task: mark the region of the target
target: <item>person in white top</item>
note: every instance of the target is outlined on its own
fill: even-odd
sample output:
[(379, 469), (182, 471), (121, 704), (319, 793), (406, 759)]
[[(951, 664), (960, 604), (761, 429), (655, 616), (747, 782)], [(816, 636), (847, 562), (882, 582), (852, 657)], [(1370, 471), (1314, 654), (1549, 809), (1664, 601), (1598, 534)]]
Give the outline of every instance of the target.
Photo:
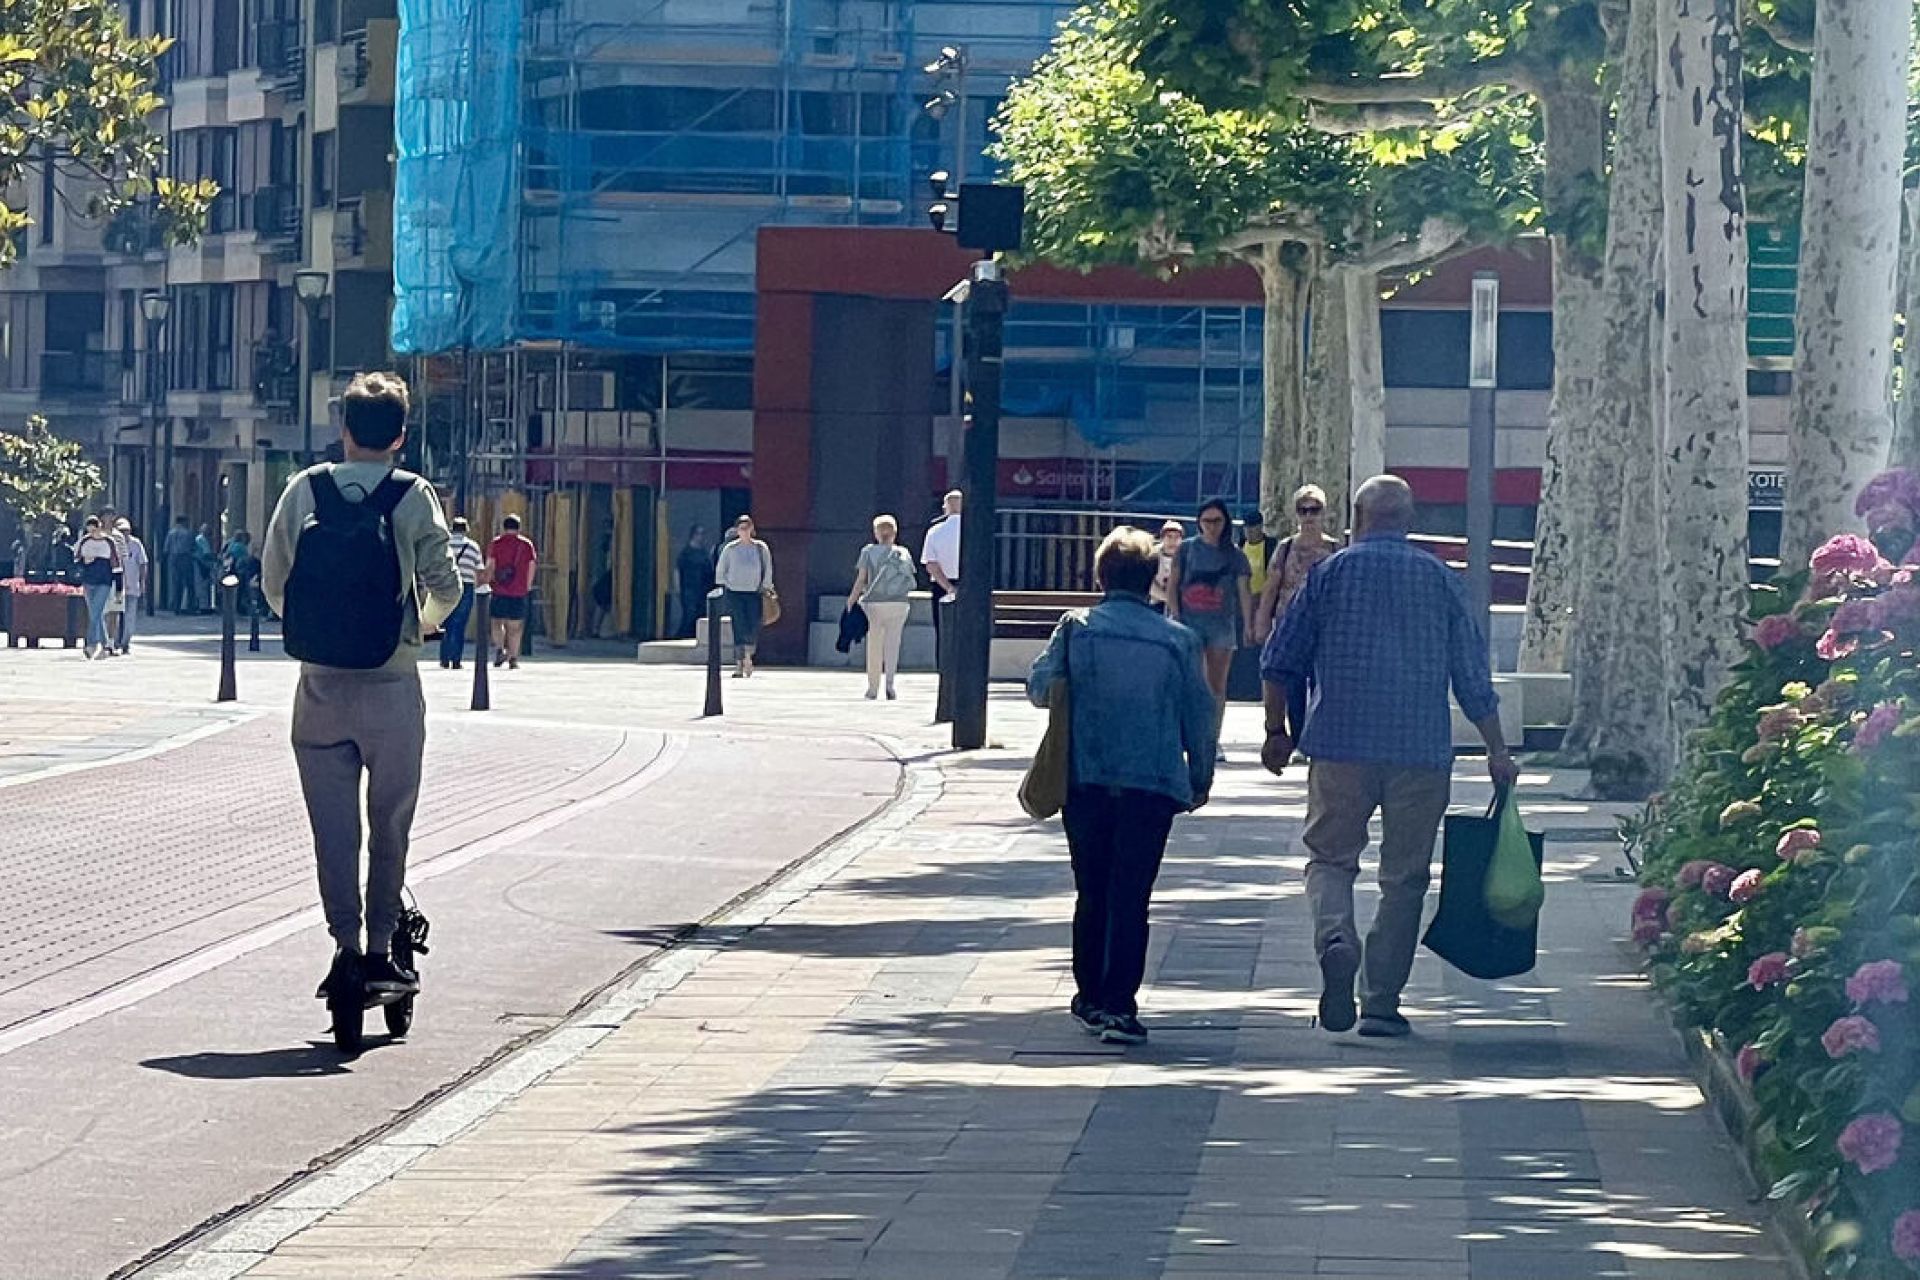
[(955, 488), (944, 496), (942, 517), (929, 528), (924, 538), (921, 559), (936, 589), (933, 612), (936, 648), (940, 643), (946, 605), (957, 597), (961, 571), (961, 535), (964, 498), (963, 492)]
[(462, 585), (462, 599), (446, 620), (440, 641), (439, 661), (441, 669), (461, 669), (470, 614), (475, 606), (477, 594), (491, 589), (479, 583), (486, 551), (481, 544), (469, 536), (469, 525), (465, 516), (452, 519), (449, 545)]
[(770, 547), (755, 536), (755, 526), (750, 516), (742, 515), (735, 524), (736, 537), (720, 551), (715, 570), (717, 585), (725, 590), (725, 599), (733, 629), (734, 647), (739, 662), (733, 678), (751, 678), (765, 611), (766, 599), (775, 582)]
[(134, 535), (130, 521), (124, 517), (118, 517), (113, 525), (122, 543), (123, 585), (125, 609), (121, 616), (117, 645), (122, 654), (129, 652), (137, 623), (137, 617), (146, 593), (149, 557), (142, 541)]

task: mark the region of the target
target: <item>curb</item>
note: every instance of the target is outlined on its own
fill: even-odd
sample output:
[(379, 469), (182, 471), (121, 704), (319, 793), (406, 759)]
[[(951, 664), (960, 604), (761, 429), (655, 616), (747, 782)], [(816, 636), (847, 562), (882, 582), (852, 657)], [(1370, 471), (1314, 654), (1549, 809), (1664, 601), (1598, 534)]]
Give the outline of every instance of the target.
[(427, 1154), (451, 1142), (556, 1071), (576, 1061), (705, 964), (831, 881), (845, 868), (918, 820), (944, 792), (942, 774), (936, 763), (904, 763), (901, 789), (883, 809), (775, 874), (769, 881), (726, 905), (682, 939), (669, 944), (567, 1021), (505, 1056), (431, 1102), (411, 1118), (315, 1170), (207, 1232), (190, 1234), (154, 1259), (120, 1273), (144, 1280), (233, 1280), (260, 1263), (289, 1238), (401, 1172)]

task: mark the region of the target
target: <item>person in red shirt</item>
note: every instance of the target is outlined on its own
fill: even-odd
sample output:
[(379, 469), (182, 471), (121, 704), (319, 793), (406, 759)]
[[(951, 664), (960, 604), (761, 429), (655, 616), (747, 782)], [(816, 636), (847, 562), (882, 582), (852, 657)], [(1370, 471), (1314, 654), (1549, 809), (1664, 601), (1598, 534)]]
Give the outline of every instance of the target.
[(486, 557), (486, 569), (492, 588), (491, 615), (495, 643), (494, 665), (516, 669), (528, 610), (528, 600), (537, 568), (537, 555), (535, 545), (521, 533), (521, 519), (510, 513), (502, 521), (503, 532), (489, 544)]

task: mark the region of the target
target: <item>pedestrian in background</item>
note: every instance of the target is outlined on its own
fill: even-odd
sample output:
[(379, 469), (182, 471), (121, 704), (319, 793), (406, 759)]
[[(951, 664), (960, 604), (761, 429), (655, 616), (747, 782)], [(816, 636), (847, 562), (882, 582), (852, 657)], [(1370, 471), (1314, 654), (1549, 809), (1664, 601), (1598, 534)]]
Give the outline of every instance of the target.
[(1255, 614), (1254, 637), (1256, 643), (1265, 644), (1277, 621), (1305, 583), (1312, 569), (1339, 549), (1339, 541), (1325, 531), (1327, 495), (1318, 485), (1306, 484), (1296, 491), (1293, 501), (1297, 532), (1281, 542), (1272, 555), (1264, 589), (1258, 591), (1259, 603)]
[(205, 614), (212, 609), (212, 594), (218, 562), (213, 546), (211, 525), (202, 524), (194, 536), (192, 548), (192, 568), (193, 574), (192, 613)]
[(1245, 554), (1233, 545), (1230, 535), (1231, 517), (1225, 504), (1216, 498), (1203, 505), (1197, 515), (1200, 538), (1182, 542), (1174, 560), (1169, 596), (1169, 615), (1196, 632), (1203, 646), (1206, 679), (1223, 719), (1229, 673), (1234, 653), (1252, 635), (1253, 603), (1248, 583), (1251, 571)]
[(167, 531), (162, 547), (163, 562), (165, 570), (165, 604), (177, 615), (190, 614), (194, 579), (193, 566), (194, 537), (185, 517), (177, 517), (172, 528)]
[(125, 606), (121, 619), (118, 646), (121, 653), (128, 653), (137, 625), (137, 618), (149, 585), (150, 560), (143, 542), (135, 534), (130, 522), (124, 517), (116, 519), (116, 528), (123, 538), (126, 548), (123, 560), (123, 575)]
[(749, 678), (753, 675), (767, 592), (774, 586), (774, 576), (770, 548), (756, 537), (754, 523), (749, 515), (741, 515), (734, 526), (735, 536), (722, 548), (716, 567), (716, 582), (725, 590), (727, 610), (732, 624), (734, 648), (737, 662), (734, 678)]
[[(1263, 654), (1267, 738), (1262, 761), (1276, 775), (1286, 769), (1296, 742), (1311, 761), (1304, 843), (1309, 853), (1306, 887), (1322, 981), (1318, 1020), (1328, 1031), (1343, 1032), (1355, 1026), (1355, 981), (1364, 958), (1359, 1033), (1376, 1037), (1404, 1037), (1411, 1030), (1399, 1002), (1413, 963), (1437, 830), (1448, 804), (1453, 753), (1449, 688), (1487, 746), (1489, 774), (1497, 786), (1512, 786), (1519, 774), (1502, 735), (1486, 640), (1457, 575), (1438, 559), (1408, 541), (1415, 508), (1410, 488), (1396, 476), (1379, 476), (1364, 483), (1355, 497), (1356, 541), (1314, 572), (1286, 610)], [(1379, 865), (1380, 900), (1363, 952), (1355, 918), (1354, 884), (1376, 810), (1382, 819)]]
[(891, 515), (881, 515), (873, 521), (874, 542), (865, 547), (858, 558), (855, 579), (847, 600), (847, 608), (860, 607), (870, 620), (866, 643), (867, 700), (880, 698), (883, 685), (887, 700), (897, 698), (895, 679), (898, 670), (900, 649), (910, 610), (910, 595), (918, 583), (911, 554), (898, 544), (898, 521)]
[(478, 542), (469, 536), (469, 523), (465, 517), (455, 517), (451, 523), (449, 546), (462, 587), (461, 599), (445, 622), (440, 641), (439, 660), (442, 669), (461, 669), (469, 622), (477, 597), (477, 581), (485, 559), (484, 553)]
[(696, 636), (698, 620), (705, 614), (707, 597), (714, 585), (714, 560), (709, 552), (703, 526), (696, 524), (689, 531), (686, 542), (677, 556), (675, 569), (678, 595), (681, 605), (681, 616), (677, 634), (683, 637)]
[(120, 568), (115, 544), (106, 534), (98, 516), (87, 516), (81, 535), (72, 547), (72, 555), (80, 570), (80, 579), (88, 615), (88, 628), (83, 652), (89, 661), (110, 654), (105, 628), (107, 606), (114, 589), (114, 579)]
[(1161, 614), (1168, 612), (1174, 562), (1184, 539), (1184, 527), (1179, 521), (1169, 519), (1161, 525), (1156, 562), (1156, 572), (1149, 595), (1150, 602)]
[(1250, 565), (1249, 589), (1256, 600), (1262, 597), (1267, 579), (1269, 558), (1274, 546), (1273, 541), (1266, 536), (1263, 513), (1256, 510), (1243, 515), (1239, 543)]
[(502, 521), (502, 532), (489, 544), (485, 563), (492, 590), (491, 615), (494, 632), (493, 666), (517, 669), (529, 607), (528, 601), (537, 570), (537, 552), (534, 544), (521, 533), (522, 523), (518, 514), (507, 514)]
[(116, 566), (112, 591), (108, 599), (105, 617), (106, 654), (111, 657), (121, 652), (121, 642), (126, 611), (126, 573), (130, 550), (127, 536), (121, 529), (122, 523), (113, 507), (103, 507), (98, 514), (102, 531), (114, 544)]
[(1159, 546), (1146, 531), (1124, 526), (1109, 534), (1095, 554), (1095, 574), (1105, 598), (1089, 611), (1064, 618), (1029, 674), (1027, 692), (1034, 705), (1046, 707), (1055, 681), (1067, 681), (1070, 714), (1068, 788), (1062, 814), (1076, 886), (1072, 936), (1075, 987), (1070, 1013), (1086, 1030), (1114, 1043), (1140, 1043), (1148, 1034), (1138, 1017), (1137, 994), (1146, 966), (1150, 898), (1175, 816), (1206, 804), (1213, 782), (1217, 735), (1214, 697), (1202, 676), (1199, 636), (1152, 611), (1147, 595), (1158, 570)]
[(964, 494), (955, 488), (944, 495), (941, 515), (928, 529), (923, 541), (921, 559), (933, 586), (933, 618), (937, 655), (940, 651), (947, 609), (958, 594), (962, 568), (961, 545), (964, 505)]

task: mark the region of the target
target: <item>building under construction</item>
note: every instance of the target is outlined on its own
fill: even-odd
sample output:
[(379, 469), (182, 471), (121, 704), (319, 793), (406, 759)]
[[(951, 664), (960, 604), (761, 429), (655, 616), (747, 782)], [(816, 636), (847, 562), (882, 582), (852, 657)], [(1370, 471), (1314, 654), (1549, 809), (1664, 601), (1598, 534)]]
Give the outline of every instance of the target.
[[(925, 176), (962, 156), (978, 167), (990, 117), (1011, 78), (1032, 64), (1072, 6), (1047, 0), (676, 0), (402, 0), (397, 79), (393, 348), (412, 361), (423, 404), (424, 466), (471, 516), (491, 522), (505, 508), (526, 512), (549, 567), (544, 623), (551, 634), (656, 632), (670, 546), (695, 522), (711, 529), (746, 506), (751, 452), (755, 235), (765, 225), (899, 226), (921, 218)], [(966, 66), (929, 74), (947, 48)]]

